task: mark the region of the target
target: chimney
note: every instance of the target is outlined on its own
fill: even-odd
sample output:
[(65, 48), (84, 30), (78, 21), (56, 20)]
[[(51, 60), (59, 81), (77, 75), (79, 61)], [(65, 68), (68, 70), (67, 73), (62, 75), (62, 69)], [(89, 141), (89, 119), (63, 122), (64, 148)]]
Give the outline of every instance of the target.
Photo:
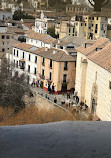
[(57, 52), (57, 50), (53, 50), (53, 54), (56, 54)]
[(48, 49), (49, 48), (45, 47), (45, 51), (48, 51)]

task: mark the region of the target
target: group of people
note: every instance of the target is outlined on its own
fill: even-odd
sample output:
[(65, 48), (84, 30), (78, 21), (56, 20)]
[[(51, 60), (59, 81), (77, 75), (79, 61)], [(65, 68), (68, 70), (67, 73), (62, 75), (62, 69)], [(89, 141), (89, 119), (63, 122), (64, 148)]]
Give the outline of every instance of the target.
[(33, 80), (33, 82), (31, 84), (32, 87), (36, 87), (41, 88), (42, 86), (41, 87), (41, 83), (38, 79), (37, 81)]

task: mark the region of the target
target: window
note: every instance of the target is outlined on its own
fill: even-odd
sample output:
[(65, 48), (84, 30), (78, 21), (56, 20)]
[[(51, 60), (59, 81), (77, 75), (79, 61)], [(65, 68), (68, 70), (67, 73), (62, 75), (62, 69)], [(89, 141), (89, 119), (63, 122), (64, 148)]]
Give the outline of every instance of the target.
[(96, 24), (95, 27), (95, 33), (97, 33), (98, 29), (98, 24)]
[(35, 63), (37, 63), (37, 56), (35, 56)]
[(68, 62), (64, 62), (64, 70), (68, 70)]
[(76, 66), (76, 60), (75, 62), (75, 68)]
[(30, 74), (30, 65), (28, 65), (28, 71)]
[(99, 18), (100, 17), (97, 17), (97, 21)]
[(69, 28), (69, 35), (71, 31), (71, 28)]
[(23, 53), (23, 60), (24, 58), (24, 51)]
[(101, 29), (102, 31), (104, 28), (104, 24), (102, 24)]
[(83, 23), (81, 23), (81, 26), (83, 26)]
[(85, 25), (86, 26), (87, 26), (86, 22)]
[(44, 77), (44, 69), (42, 69), (42, 77)]
[(18, 60), (16, 63), (16, 67), (18, 67)]
[(9, 39), (9, 35), (8, 36), (7, 34), (6, 39)]
[(52, 60), (50, 60), (50, 68), (52, 68)]
[(4, 41), (3, 44), (4, 46)]
[(5, 50), (6, 49), (2, 48), (2, 52), (5, 52)]
[(94, 17), (92, 17), (92, 20), (94, 20)]
[(84, 36), (86, 36), (86, 32), (84, 32)]
[(29, 53), (29, 62), (31, 59), (31, 55)]
[(50, 72), (49, 76), (49, 80), (52, 80), (52, 73)]
[(73, 34), (75, 29), (76, 28), (73, 28)]
[(75, 33), (75, 36), (77, 36), (77, 30)]
[(15, 59), (14, 61), (14, 67), (15, 65)]
[(18, 49), (17, 51), (17, 58), (18, 56)]
[(45, 59), (43, 58), (42, 63), (43, 67), (45, 64)]
[(63, 82), (66, 82), (67, 76), (67, 74), (64, 74), (63, 77)]
[(15, 55), (15, 48), (14, 50), (14, 57)]
[(111, 81), (109, 81), (109, 89), (111, 89)]
[(5, 37), (6, 36), (2, 35), (2, 39), (5, 39)]
[(37, 72), (37, 69), (35, 67), (34, 69), (34, 73), (36, 76)]

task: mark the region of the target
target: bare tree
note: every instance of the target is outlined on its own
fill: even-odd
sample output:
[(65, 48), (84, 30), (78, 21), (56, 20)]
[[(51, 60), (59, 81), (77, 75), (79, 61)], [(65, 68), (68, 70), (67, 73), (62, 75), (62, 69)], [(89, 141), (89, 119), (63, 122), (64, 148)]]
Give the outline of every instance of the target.
[(101, 12), (101, 8), (108, 4), (109, 2), (109, 0), (88, 0), (90, 4), (94, 7), (94, 11), (99, 12)]
[(0, 105), (4, 107), (10, 106), (13, 107), (15, 112), (17, 112), (25, 107), (24, 95), (28, 95), (32, 92), (31, 91), (29, 87), (26, 78), (27, 80), (27, 76), (23, 74), (19, 76), (17, 72), (16, 72), (14, 76), (12, 76), (12, 71), (13, 73), (14, 69), (13, 65), (9, 64), (10, 63), (6, 60), (4, 60), (4, 62), (1, 67), (0, 72)]

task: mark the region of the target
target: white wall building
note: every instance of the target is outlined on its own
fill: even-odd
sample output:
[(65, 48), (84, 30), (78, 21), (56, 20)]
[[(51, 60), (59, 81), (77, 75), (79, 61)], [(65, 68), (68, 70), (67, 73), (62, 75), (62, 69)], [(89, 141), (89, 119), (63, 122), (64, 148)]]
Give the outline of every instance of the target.
[(21, 44), (16, 44), (13, 46), (12, 57), (12, 61), (14, 64), (16, 68), (15, 67), (15, 71), (18, 71), (20, 75), (21, 74), (24, 73), (29, 76), (30, 80), (29, 81), (30, 85), (33, 81), (34, 80), (36, 80), (37, 72), (38, 71), (37, 67), (38, 69), (37, 64), (37, 55), (36, 53), (32, 53), (31, 51), (38, 50), (38, 48), (27, 44), (25, 43), (19, 43)]
[(39, 48), (44, 47), (50, 48), (55, 45), (53, 44), (56, 44), (57, 40), (56, 39), (51, 37), (50, 35), (44, 34), (40, 33), (42, 34), (33, 32), (31, 33), (28, 35), (27, 35), (26, 39), (26, 43), (29, 44), (30, 44)]
[[(35, 32), (40, 33), (48, 34), (47, 33), (48, 26), (49, 27), (53, 26), (54, 19), (49, 18), (45, 17), (44, 12), (43, 14), (43, 10), (41, 13), (41, 17), (36, 19), (35, 22)], [(51, 25), (48, 23), (52, 23), (52, 25)]]
[(0, 11), (0, 20), (3, 20), (12, 19), (12, 13), (9, 11)]
[(101, 120), (106, 121), (111, 121), (111, 63), (111, 43), (108, 39), (104, 38), (101, 38), (96, 41), (87, 42), (82, 46), (81, 46), (76, 50), (78, 50), (77, 59), (76, 79), (76, 85), (75, 89), (81, 101), (87, 104), (91, 111), (97, 115)]

